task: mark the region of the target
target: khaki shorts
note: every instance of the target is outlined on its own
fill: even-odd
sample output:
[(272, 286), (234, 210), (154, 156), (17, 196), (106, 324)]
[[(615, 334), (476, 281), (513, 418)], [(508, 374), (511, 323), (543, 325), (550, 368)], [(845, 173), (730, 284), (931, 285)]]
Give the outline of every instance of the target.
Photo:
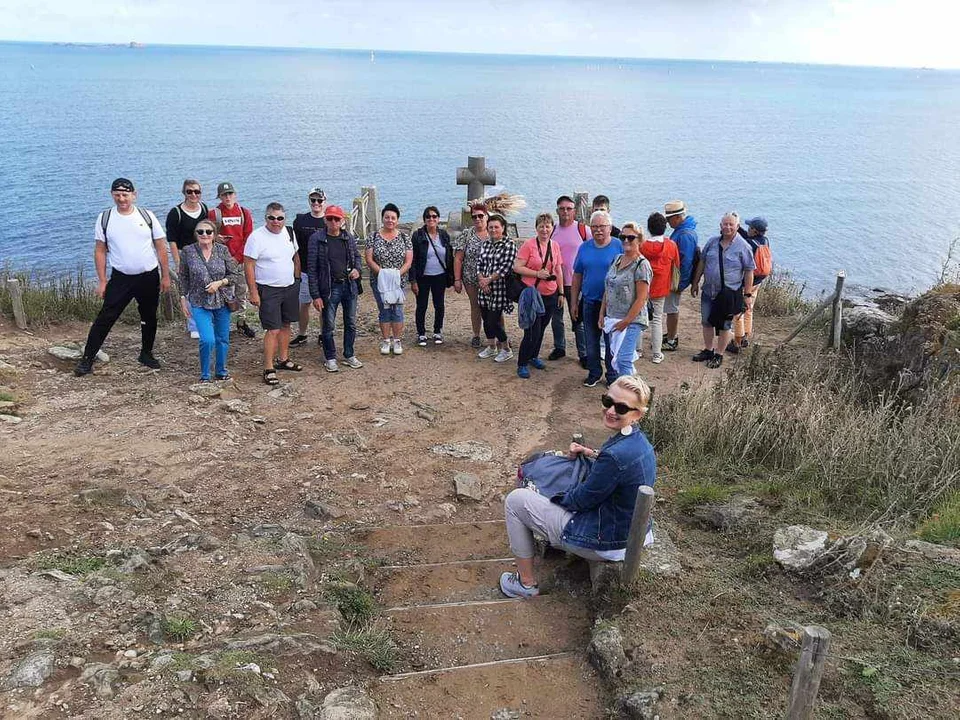
[(681, 292), (670, 292), (665, 298), (663, 313), (668, 314), (675, 314), (679, 312), (680, 306)]

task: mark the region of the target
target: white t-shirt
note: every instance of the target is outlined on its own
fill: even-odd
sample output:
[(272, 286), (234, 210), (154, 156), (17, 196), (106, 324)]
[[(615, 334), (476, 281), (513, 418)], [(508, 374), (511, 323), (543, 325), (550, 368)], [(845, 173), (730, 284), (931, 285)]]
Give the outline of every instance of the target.
[(105, 239), (102, 227), (103, 212), (98, 215), (95, 227), (95, 241), (106, 244), (108, 253), (107, 258), (111, 268), (125, 274), (140, 274), (156, 269), (159, 264), (153, 241), (164, 239), (164, 228), (151, 211), (145, 210), (152, 222), (152, 231), (135, 205), (129, 214), (123, 215), (114, 207), (110, 213)]
[(287, 287), (294, 284), (294, 257), (299, 249), (295, 238), (292, 242), (290, 236), (285, 227), (279, 234), (273, 233), (263, 225), (250, 234), (244, 246), (244, 256), (255, 260), (255, 279), (257, 284), (275, 287)]

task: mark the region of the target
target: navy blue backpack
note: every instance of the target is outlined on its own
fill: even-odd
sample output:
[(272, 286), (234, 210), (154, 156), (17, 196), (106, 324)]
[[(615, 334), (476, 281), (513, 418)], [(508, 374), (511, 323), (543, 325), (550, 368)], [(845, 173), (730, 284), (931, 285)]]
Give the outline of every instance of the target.
[(569, 458), (566, 453), (555, 451), (533, 453), (520, 462), (517, 473), (517, 487), (529, 487), (544, 497), (550, 498), (564, 494), (586, 478), (594, 462), (580, 453), (573, 459)]

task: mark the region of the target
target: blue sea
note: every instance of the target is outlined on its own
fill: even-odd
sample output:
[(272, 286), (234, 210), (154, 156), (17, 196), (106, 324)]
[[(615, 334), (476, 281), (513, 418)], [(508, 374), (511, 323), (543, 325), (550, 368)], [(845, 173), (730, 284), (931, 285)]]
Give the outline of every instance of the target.
[(528, 206), (518, 220), (529, 223), (538, 211), (553, 210), (557, 195), (582, 190), (611, 196), (615, 223), (644, 218), (668, 199), (683, 198), (698, 221), (702, 240), (714, 233), (723, 212), (734, 209), (743, 217), (766, 216), (777, 263), (792, 270), (814, 292), (832, 285), (836, 270), (845, 269), (852, 283), (908, 291), (926, 288), (937, 276), (951, 240), (960, 232), (960, 72), (719, 62), (403, 53), (308, 50), (160, 46), (140, 48), (0, 43), (0, 265), (49, 271), (91, 263), (95, 214), (108, 205), (111, 179), (126, 175), (139, 186), (139, 203), (163, 217), (177, 201), (184, 177), (200, 178), (209, 203), (219, 180), (230, 180), (259, 218), (267, 202), (280, 199), (291, 212), (305, 210), (307, 189), (320, 185), (331, 201), (348, 206), (362, 185), (377, 185), (381, 202), (396, 202), (407, 220), (417, 218), (426, 204), (437, 204), (445, 214), (463, 204), (467, 190), (455, 184), (456, 169), (471, 155), (482, 155), (497, 172), (497, 187), (525, 196)]

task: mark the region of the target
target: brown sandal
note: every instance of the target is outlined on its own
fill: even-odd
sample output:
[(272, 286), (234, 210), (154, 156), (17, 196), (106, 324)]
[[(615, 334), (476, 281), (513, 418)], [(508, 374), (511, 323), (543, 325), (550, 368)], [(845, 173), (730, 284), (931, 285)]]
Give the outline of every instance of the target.
[(281, 360), (278, 357), (275, 361), (275, 365), (276, 369), (281, 370), (294, 371), (299, 372), (303, 370), (303, 366), (288, 359)]
[(274, 386), (279, 384), (279, 380), (276, 373), (276, 370), (273, 368), (263, 370), (263, 382), (268, 385)]

